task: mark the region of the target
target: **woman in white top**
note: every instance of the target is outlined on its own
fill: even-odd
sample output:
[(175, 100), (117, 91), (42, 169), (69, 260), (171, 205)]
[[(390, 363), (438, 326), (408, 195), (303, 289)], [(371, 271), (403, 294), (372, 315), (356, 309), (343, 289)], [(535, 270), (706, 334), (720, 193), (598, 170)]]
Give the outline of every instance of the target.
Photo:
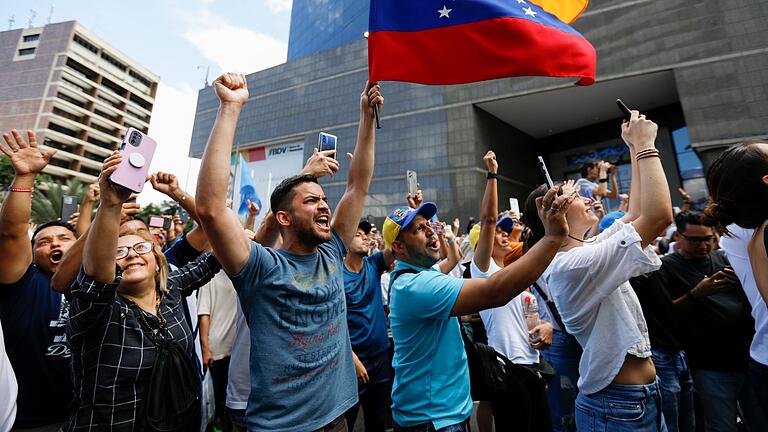
[[(552, 420), (546, 390), (546, 382), (539, 378), (540, 357), (537, 349), (546, 349), (551, 342), (552, 326), (546, 322), (541, 322), (529, 330), (523, 310), (524, 300), (535, 300), (532, 294), (524, 291), (504, 305), (479, 311), (488, 336), (488, 344), (511, 361), (515, 366), (510, 371), (507, 391), (496, 396), (491, 402), (497, 431), (552, 431)], [(481, 206), (480, 231), (474, 247), (474, 255), (470, 266), (471, 278), (489, 278), (504, 267), (504, 258), (511, 250), (508, 234), (514, 223), (511, 217), (505, 216), (497, 221), (498, 207), (497, 180), (490, 174)], [(483, 158), (489, 173), (497, 173), (498, 166), (494, 152), (490, 151)]]
[[(629, 147), (632, 161), (632, 186), (629, 212), (624, 217), (598, 236), (585, 240), (588, 230), (596, 224), (597, 218), (593, 213), (590, 199), (576, 199), (566, 213), (570, 235), (542, 277), (549, 288), (567, 331), (577, 339), (584, 351), (579, 366), (579, 394), (576, 401), (576, 422), (578, 431), (666, 431), (661, 412), (660, 391), (651, 355), (647, 326), (638, 300), (627, 280), (633, 277), (657, 270), (661, 264), (651, 244), (672, 222), (671, 198), (659, 155), (655, 147), (657, 125), (633, 110), (631, 118), (622, 125), (622, 137)], [(527, 240), (529, 248), (541, 237), (542, 230), (535, 221), (529, 222), (530, 233)], [(540, 187), (529, 196), (526, 205), (526, 212), (544, 188)], [(566, 195), (577, 192), (565, 189)]]
[(751, 357), (746, 383), (745, 398), (742, 408), (748, 430), (764, 430), (768, 422), (768, 303), (768, 239), (765, 232), (768, 225), (768, 141), (755, 141), (736, 145), (723, 152), (712, 164), (707, 174), (707, 183), (711, 200), (704, 213), (719, 232), (726, 234), (721, 240), (721, 244), (739, 278), (752, 306), (752, 315), (755, 321), (755, 333), (750, 353)]

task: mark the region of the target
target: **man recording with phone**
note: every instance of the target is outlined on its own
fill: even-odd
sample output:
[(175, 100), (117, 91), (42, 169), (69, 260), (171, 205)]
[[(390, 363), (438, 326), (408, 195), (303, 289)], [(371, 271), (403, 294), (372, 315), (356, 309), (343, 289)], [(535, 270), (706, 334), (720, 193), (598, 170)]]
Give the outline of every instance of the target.
[(238, 219), (226, 210), (227, 185), (230, 174), (230, 160), (238, 118), (249, 97), (245, 76), (227, 72), (212, 84), (221, 103), (202, 162), (197, 191), (197, 209), (201, 225), (207, 234), (214, 252), (235, 285), (244, 314), (251, 330), (251, 390), (246, 412), (249, 430), (302, 432), (319, 430), (331, 432), (348, 430), (343, 414), (358, 401), (355, 371), (347, 324), (343, 280), (343, 258), (356, 233), (373, 173), (375, 149), (374, 106), (382, 107), (384, 100), (377, 83), (367, 83), (360, 99), (360, 118), (357, 141), (347, 177), (347, 186), (333, 217), (324, 192), (314, 175), (291, 176), (278, 185), (270, 198), (270, 210), (282, 236), (281, 249), (267, 248), (247, 238)]
[[(614, 199), (618, 197), (618, 184), (616, 176), (617, 170), (617, 166), (601, 160), (590, 160), (582, 165), (581, 170), (581, 177), (577, 182), (580, 196), (593, 199), (610, 198)], [(607, 189), (609, 178), (610, 176), (611, 189)]]

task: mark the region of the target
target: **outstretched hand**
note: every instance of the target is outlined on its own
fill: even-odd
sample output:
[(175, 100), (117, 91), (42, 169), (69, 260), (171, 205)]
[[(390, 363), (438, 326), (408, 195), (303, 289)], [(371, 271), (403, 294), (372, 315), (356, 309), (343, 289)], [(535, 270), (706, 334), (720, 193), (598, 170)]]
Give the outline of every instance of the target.
[(419, 184), (416, 185), (419, 187), (414, 195), (410, 194), (410, 193), (406, 196), (406, 200), (408, 204), (411, 208), (415, 209), (419, 208), (422, 204), (424, 200), (423, 194)]
[(316, 147), (313, 153), (308, 160), (301, 174), (307, 174), (315, 176), (317, 178), (327, 175), (333, 176), (332, 175), (339, 171), (339, 162), (333, 158), (337, 150), (318, 151)]
[(111, 182), (109, 178), (117, 169), (123, 160), (123, 156), (119, 151), (115, 150), (104, 162), (101, 173), (99, 177), (99, 185), (102, 205), (113, 206), (119, 206), (131, 197), (131, 191), (125, 188), (116, 185)]
[(28, 144), (17, 130), (13, 129), (10, 135), (4, 132), (2, 136), (7, 146), (0, 145), (0, 151), (10, 158), (16, 177), (27, 176), (34, 176), (43, 170), (48, 164), (56, 152), (56, 150), (51, 150), (42, 155), (39, 149), (35, 134), (32, 130), (27, 132), (28, 140)]
[(570, 196), (565, 195), (557, 196), (558, 187), (553, 187), (542, 197), (536, 199), (537, 210), (545, 230), (545, 235), (565, 240), (569, 233), (569, 229), (565, 215), (569, 207), (576, 197), (572, 195)]

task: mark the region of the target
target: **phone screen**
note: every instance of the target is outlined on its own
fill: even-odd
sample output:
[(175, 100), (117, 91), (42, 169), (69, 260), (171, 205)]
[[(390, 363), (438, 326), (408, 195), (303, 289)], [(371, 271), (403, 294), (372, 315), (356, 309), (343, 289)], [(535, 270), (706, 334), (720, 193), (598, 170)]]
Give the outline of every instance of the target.
[(519, 216), (520, 214), (519, 202), (518, 199), (514, 198), (509, 198), (510, 210), (512, 212)]
[(66, 223), (77, 210), (77, 196), (62, 195), (62, 201), (60, 217), (61, 221)]
[(164, 218), (160, 216), (151, 216), (149, 222), (149, 226), (155, 228), (162, 228), (164, 225)]
[(418, 188), (417, 176), (416, 172), (411, 170), (407, 170), (406, 175), (407, 185), (408, 189), (408, 193), (414, 196), (416, 195)]

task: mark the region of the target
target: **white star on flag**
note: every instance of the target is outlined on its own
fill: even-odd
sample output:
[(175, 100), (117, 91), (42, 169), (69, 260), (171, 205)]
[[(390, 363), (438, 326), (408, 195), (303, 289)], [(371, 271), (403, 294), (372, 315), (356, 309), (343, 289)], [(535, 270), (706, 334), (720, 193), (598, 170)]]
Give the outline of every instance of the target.
[(530, 16), (535, 18), (536, 16), (536, 12), (532, 10), (533, 9), (529, 6), (528, 8), (523, 8), (525, 15)]
[(518, 4), (526, 4), (526, 1), (524, 0), (517, 0)]
[(453, 9), (447, 9), (445, 5), (444, 5), (442, 10), (438, 10), (439, 14), (440, 14), (439, 18), (445, 17), (450, 19), (449, 14), (452, 10)]

